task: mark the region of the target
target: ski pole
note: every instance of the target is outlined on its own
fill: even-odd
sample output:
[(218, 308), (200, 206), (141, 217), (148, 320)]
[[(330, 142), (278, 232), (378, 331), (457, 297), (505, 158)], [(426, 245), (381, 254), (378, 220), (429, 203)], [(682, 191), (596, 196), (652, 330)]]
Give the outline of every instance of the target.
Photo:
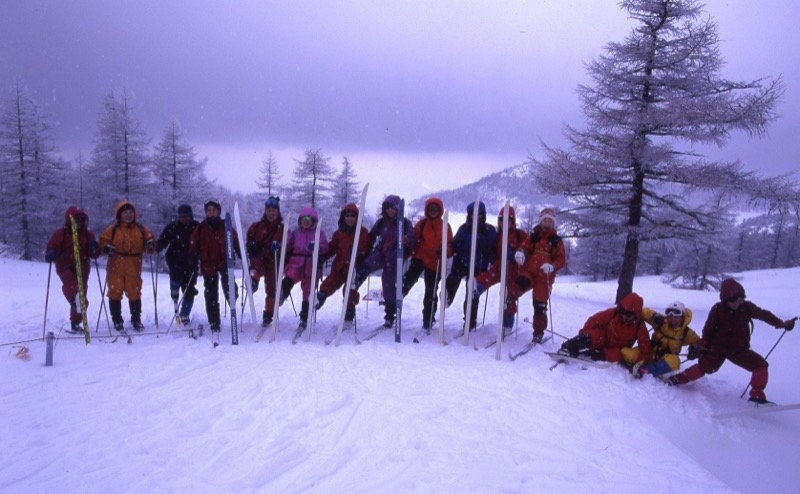
[(184, 286), (182, 286), (183, 292), (180, 297), (178, 301), (177, 305), (172, 318), (168, 327), (166, 334), (170, 334), (169, 333), (174, 322), (178, 319), (180, 310), (185, 297), (187, 292), (192, 285), (197, 275), (197, 271), (194, 271), (188, 283)]
[(100, 292), (101, 305), (98, 314), (96, 328), (96, 334), (99, 328), (100, 318), (101, 313), (105, 312), (106, 319), (108, 328), (110, 333), (110, 323), (108, 313), (105, 304), (105, 288), (100, 278), (99, 269), (99, 264), (97, 260), (98, 259), (94, 259), (95, 265), (95, 269), (98, 282), (98, 285)]
[(553, 320), (551, 295), (552, 289), (552, 284), (550, 284), (548, 279), (548, 309), (550, 313), (549, 318), (549, 322), (551, 334), (551, 340), (555, 341), (554, 340), (554, 334), (555, 336), (553, 325)]
[(47, 283), (46, 295), (44, 311), (43, 334), (42, 339), (45, 340), (45, 335), (47, 319), (47, 314), (49, 302), (50, 285), (51, 281), (52, 265), (52, 261), (47, 264), (49, 265)]
[[(158, 328), (158, 320), (157, 307), (158, 303), (157, 294), (157, 285), (156, 276), (153, 265), (153, 255), (152, 252), (149, 256), (149, 260), (151, 275), (151, 281), (153, 288), (154, 306), (154, 310), (155, 324), (157, 330)], [(158, 266), (158, 262), (156, 263), (156, 267)], [(159, 260), (157, 256), (157, 262)]]
[[(764, 358), (765, 360), (766, 361), (777, 346), (780, 342), (787, 331), (785, 328), (783, 331), (776, 342)], [(743, 391), (740, 396), (740, 398), (742, 398), (750, 387), (750, 383), (749, 382)], [(790, 321), (796, 321), (799, 317), (795, 317)]]
[(483, 316), (481, 326), (485, 326), (485, 320), (488, 303), (489, 295), (490, 288), (487, 288), (485, 296), (485, 300), (484, 307)]

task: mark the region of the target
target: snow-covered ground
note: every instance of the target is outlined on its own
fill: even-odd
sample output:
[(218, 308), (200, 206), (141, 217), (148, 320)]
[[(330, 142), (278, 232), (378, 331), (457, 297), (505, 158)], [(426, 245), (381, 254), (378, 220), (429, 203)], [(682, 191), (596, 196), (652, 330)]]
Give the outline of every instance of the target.
[[(396, 344), (388, 332), (357, 346), (347, 333), (339, 347), (323, 345), (323, 334), (332, 328), (340, 315), (336, 296), (318, 313), (318, 331), (309, 342), (289, 343), (296, 319), (289, 304), (283, 306), (283, 324), (276, 343), (254, 342), (254, 329), (247, 312), (238, 346), (231, 346), (229, 327), (224, 323), (220, 347), (214, 348), (208, 334), (196, 341), (183, 332), (133, 336), (133, 344), (112, 343), (104, 318), (90, 345), (59, 330), (67, 323), (67, 307), (53, 273), (46, 329), (57, 333), (53, 367), (45, 367), (45, 343), (41, 340), (48, 265), (0, 258), (0, 311), (5, 321), (0, 338), (4, 351), (0, 360), (0, 491), (5, 493), (52, 492), (332, 493), (417, 492), (584, 492), (797, 493), (797, 446), (800, 442), (800, 410), (715, 420), (711, 414), (748, 407), (740, 397), (750, 374), (727, 362), (718, 373), (681, 388), (671, 388), (650, 377), (636, 382), (621, 368), (583, 370), (563, 365), (549, 371), (553, 361), (538, 349), (512, 363), (506, 356), (530, 338), (521, 323), (519, 339), (503, 346), (503, 361), (496, 361), (494, 349), (476, 351), (457, 340), (441, 347), (432, 336), (415, 345), (410, 337), (421, 321), (422, 280), (405, 302), (403, 344)], [(611, 304), (616, 287), (614, 282), (591, 283), (563, 276), (557, 280), (552, 297), (553, 329), (572, 337), (590, 314)], [(785, 319), (798, 314), (796, 285), (800, 269), (742, 273), (748, 298)], [(797, 384), (800, 334), (787, 333), (770, 358), (769, 398), (781, 403), (800, 402)], [(695, 311), (694, 328), (699, 331), (717, 294), (675, 290), (653, 277), (637, 278), (635, 288), (647, 305), (659, 309), (679, 298)], [(782, 332), (756, 321), (752, 347), (765, 356)], [(358, 315), (362, 335), (381, 323), (382, 307), (361, 302)], [(485, 326), (472, 339), (483, 341), (496, 331), (497, 288), (491, 289)], [(167, 328), (170, 303), (166, 275), (158, 278), (160, 329)], [(463, 288), (455, 304), (446, 312), (445, 333), (451, 341), (460, 325)], [(151, 278), (146, 272), (143, 302), (147, 329), (155, 332)], [(97, 278), (92, 271), (89, 298), (92, 330), (99, 310)], [(205, 323), (204, 304), (199, 296), (193, 319)], [(529, 296), (521, 302), (522, 317), (532, 314)], [(29, 349), (29, 361), (14, 357), (23, 346)], [(556, 349), (562, 340), (557, 335), (546, 347)], [(264, 292), (257, 292), (259, 314)]]

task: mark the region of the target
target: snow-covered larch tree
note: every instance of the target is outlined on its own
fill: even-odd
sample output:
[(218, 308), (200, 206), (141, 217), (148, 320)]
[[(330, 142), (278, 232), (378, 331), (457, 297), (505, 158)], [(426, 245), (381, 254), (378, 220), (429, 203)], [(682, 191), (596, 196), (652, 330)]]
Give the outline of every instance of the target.
[(25, 88), (18, 81), (13, 88), (8, 99), (3, 102), (0, 118), (0, 197), (3, 213), (1, 238), (11, 246), (22, 259), (27, 260), (42, 257), (49, 232), (53, 227), (63, 224), (63, 212), (65, 208), (65, 191), (70, 192), (67, 182), (69, 177), (68, 164), (55, 154), (55, 148), (49, 133), (49, 124)]
[[(736, 82), (723, 79), (720, 74), (723, 64), (719, 51), (718, 26), (709, 18), (703, 17), (703, 5), (694, 0), (623, 0), (620, 5), (638, 25), (622, 42), (608, 43), (599, 57), (585, 66), (593, 84), (578, 86), (577, 92), (586, 118), (586, 131), (567, 126), (564, 133), (571, 146), (567, 151), (544, 145), (545, 157), (540, 160), (532, 158), (534, 181), (540, 189), (552, 194), (564, 194), (578, 205), (577, 211), (603, 211), (603, 216), (593, 215), (594, 223), (586, 234), (621, 236), (625, 238), (618, 283), (617, 300), (632, 290), (639, 256), (640, 242), (673, 238), (693, 239), (700, 235), (714, 234), (728, 222), (719, 224), (715, 212), (719, 210), (719, 203), (705, 198), (709, 191), (728, 190), (728, 200), (747, 191), (742, 185), (752, 181), (755, 175), (744, 171), (740, 163), (711, 162), (691, 148), (693, 144), (724, 145), (734, 131), (741, 131), (751, 136), (761, 136), (776, 117), (775, 108), (784, 89), (782, 78), (762, 78), (749, 82)], [(676, 146), (682, 143), (688, 147), (684, 151)]]
[(267, 158), (262, 163), (259, 169), (259, 177), (255, 182), (258, 187), (266, 198), (280, 194), (278, 183), (280, 181), (281, 177), (277, 160), (271, 151), (270, 151)]
[(356, 180), (356, 174), (353, 166), (348, 157), (344, 156), (342, 163), (342, 167), (335, 179), (332, 188), (333, 193), (331, 207), (337, 211), (342, 208), (345, 204), (352, 202), (358, 202), (359, 195), (361, 191), (359, 184)]

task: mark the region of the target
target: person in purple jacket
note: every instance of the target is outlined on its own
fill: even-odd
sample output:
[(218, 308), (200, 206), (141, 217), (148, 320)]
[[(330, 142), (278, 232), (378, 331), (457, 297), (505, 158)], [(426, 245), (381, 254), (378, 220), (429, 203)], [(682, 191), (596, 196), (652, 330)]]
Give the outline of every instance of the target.
[[(312, 260), (314, 248), (316, 225), (318, 221), (318, 214), (315, 208), (309, 207), (302, 207), (298, 219), (298, 228), (291, 232), (287, 241), (287, 257), (283, 280), (281, 286), (280, 305), (287, 299), (295, 283), (300, 282), (303, 296), (299, 318), (299, 329), (305, 329), (309, 312), (309, 300), (311, 292)], [(321, 230), (319, 244), (319, 255), (322, 256), (327, 253), (328, 243), (325, 233)], [(321, 279), (321, 265), (318, 266), (317, 279)]]

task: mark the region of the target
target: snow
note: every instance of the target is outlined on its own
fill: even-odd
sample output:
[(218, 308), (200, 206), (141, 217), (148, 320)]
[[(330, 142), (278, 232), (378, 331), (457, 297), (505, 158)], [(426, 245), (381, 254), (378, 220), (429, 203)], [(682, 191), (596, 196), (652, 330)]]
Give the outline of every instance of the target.
[[(445, 329), (450, 345), (440, 346), (433, 335), (414, 345), (411, 335), (421, 322), (422, 280), (414, 287), (405, 304), (403, 344), (395, 344), (390, 331), (358, 346), (346, 332), (339, 347), (323, 345), (323, 337), (338, 321), (340, 306), (334, 296), (318, 314), (317, 332), (310, 342), (289, 343), (296, 321), (289, 304), (282, 306), (282, 324), (276, 343), (254, 342), (254, 327), (246, 310), (239, 346), (232, 346), (225, 323), (219, 347), (214, 348), (208, 334), (195, 341), (180, 331), (157, 335), (133, 335), (133, 344), (111, 343), (104, 318), (90, 344), (59, 330), (67, 324), (67, 307), (53, 272), (46, 328), (57, 333), (53, 367), (45, 367), (45, 343), (41, 340), (47, 264), (1, 259), (0, 307), (7, 323), (0, 338), (5, 351), (0, 362), (0, 428), (0, 492), (143, 492), (246, 493), (503, 492), (688, 492), (796, 492), (795, 456), (800, 435), (800, 410), (717, 419), (710, 415), (748, 406), (739, 397), (750, 377), (747, 372), (727, 362), (719, 372), (677, 389), (651, 378), (635, 381), (621, 368), (583, 370), (566, 364), (549, 371), (553, 361), (538, 348), (513, 363), (506, 356), (530, 338), (527, 330), (502, 348), (503, 360), (496, 361), (494, 348), (478, 351), (453, 338), (461, 323), (462, 292), (447, 313)], [(590, 283), (565, 276), (557, 279), (552, 298), (553, 329), (564, 336), (573, 336), (589, 315), (610, 305), (617, 287), (614, 282)], [(741, 273), (749, 299), (785, 318), (791, 318), (800, 268)], [(800, 402), (795, 382), (798, 335), (787, 333), (770, 357), (769, 399), (782, 403)], [(639, 277), (634, 284), (648, 306), (660, 309), (679, 298), (695, 311), (694, 329), (699, 330), (718, 294), (673, 289), (653, 277)], [(756, 321), (753, 349), (765, 356), (782, 332)], [(497, 330), (497, 288), (491, 289), (485, 326), (470, 341), (483, 342)], [(383, 308), (361, 302), (358, 315), (362, 335), (380, 324)], [(167, 329), (170, 303), (166, 275), (158, 278), (160, 331)], [(154, 332), (152, 287), (146, 274), (143, 301), (147, 331)], [(93, 270), (89, 298), (92, 330), (99, 310), (99, 287)], [(198, 298), (193, 315), (196, 322), (206, 323), (202, 297)], [(521, 302), (521, 317), (532, 315), (529, 296)], [(29, 361), (14, 357), (21, 346), (29, 348)], [(555, 350), (562, 340), (558, 335), (544, 347)], [(293, 295), (299, 305), (299, 287)]]

